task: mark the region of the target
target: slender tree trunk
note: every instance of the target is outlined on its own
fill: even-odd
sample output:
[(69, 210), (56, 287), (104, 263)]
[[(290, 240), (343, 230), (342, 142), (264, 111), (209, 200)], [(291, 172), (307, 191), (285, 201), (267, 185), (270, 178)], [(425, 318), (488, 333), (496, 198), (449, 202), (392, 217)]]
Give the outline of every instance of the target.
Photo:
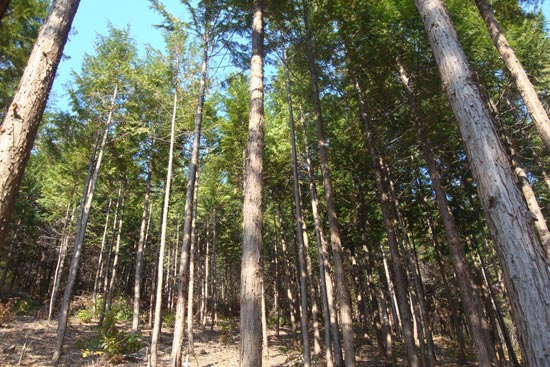
[(99, 318), (98, 325), (102, 325), (107, 307), (107, 295), (109, 291), (109, 285), (111, 277), (111, 260), (113, 253), (113, 246), (115, 238), (117, 231), (117, 223), (122, 196), (122, 184), (118, 191), (117, 199), (115, 207), (115, 210), (112, 227), (112, 232), (107, 251), (107, 255), (106, 260), (104, 267), (104, 274), (102, 290), (101, 305), (101, 309)]
[[(69, 313), (70, 305), (74, 284), (76, 280), (83, 243), (88, 219), (99, 172), (110, 128), (111, 128), (113, 112), (118, 91), (118, 83), (114, 89), (112, 97), (106, 125), (103, 132), (103, 136), (99, 148), (97, 156), (94, 163), (93, 158), (90, 162), (90, 166), (84, 189), (77, 225), (77, 231), (73, 248), (73, 252), (69, 270), (69, 275), (59, 316), (56, 341), (56, 345), (52, 359), (52, 364), (57, 365), (61, 356), (63, 344)], [(95, 157), (95, 150), (92, 156)]]
[(142, 274), (144, 250), (147, 234), (147, 228), (148, 220), (150, 216), (149, 205), (152, 177), (152, 166), (151, 164), (152, 158), (149, 157), (147, 181), (140, 227), (140, 232), (136, 252), (135, 272), (134, 279), (134, 296), (133, 305), (132, 332), (136, 334), (139, 330), (139, 320), (140, 302), (141, 292)]
[(262, 341), (263, 345), (262, 349), (263, 359), (266, 361), (268, 361), (270, 357), (269, 350), (267, 331), (267, 317), (266, 313), (265, 294), (265, 290), (263, 282), (262, 281), (261, 303), (261, 310), (262, 316), (261, 314), (262, 330)]
[(217, 223), (216, 208), (213, 211), (213, 225), (212, 248), (212, 299), (211, 330), (212, 332), (217, 319), (217, 299), (218, 295), (217, 284), (217, 271), (216, 254), (217, 232)]
[(194, 200), (195, 184), (197, 177), (199, 155), (201, 130), (206, 89), (209, 55), (209, 37), (208, 32), (205, 32), (203, 40), (203, 55), (200, 84), (198, 98), (198, 102), (195, 114), (194, 138), (192, 148), (191, 160), (189, 163), (189, 179), (187, 183), (186, 199), (185, 203), (184, 216), (183, 243), (180, 258), (178, 277), (178, 303), (176, 309), (176, 317), (171, 356), (171, 367), (177, 367), (181, 366), (181, 358), (183, 338), (184, 312), (183, 304), (184, 302), (184, 296), (183, 291), (189, 259), (189, 249), (192, 233), (192, 227)]
[[(64, 226), (62, 233), (58, 259), (55, 271), (53, 285), (50, 300), (48, 314), (48, 321), (50, 321), (52, 316), (54, 307), (57, 300), (58, 293), (61, 282), (61, 278), (63, 273), (64, 264), (70, 238), (69, 233), (69, 229), (74, 217), (74, 212), (76, 208), (76, 205), (74, 205), (72, 211), (70, 211), (71, 202), (70, 201), (67, 207), (67, 212), (65, 217)], [(0, 288), (3, 284), (3, 281), (0, 285)]]
[(107, 300), (107, 310), (110, 311), (112, 307), (112, 302), (114, 289), (116, 281), (117, 273), (117, 269), (120, 250), (121, 238), (123, 222), (123, 218), (125, 206), (125, 200), (124, 195), (121, 199), (121, 211), (119, 220), (118, 224), (116, 245), (115, 248), (114, 259), (111, 273), (109, 283), (108, 295)]
[(304, 238), (300, 192), (298, 178), (296, 143), (295, 131), (291, 93), (290, 78), (286, 55), (286, 50), (283, 50), (283, 61), (285, 65), (286, 83), (288, 108), (289, 112), (290, 137), (292, 150), (291, 157), (292, 161), (293, 181), (295, 208), (295, 215), (298, 244), (298, 256), (300, 280), (301, 312), (301, 322), (303, 349), (304, 366), (309, 367), (311, 364), (311, 354), (309, 336), (308, 307), (307, 304), (307, 278), (304, 249)]
[[(339, 367), (343, 365), (343, 359), (340, 344), (340, 334), (337, 321), (337, 316), (333, 298), (333, 284), (330, 275), (330, 266), (327, 242), (323, 231), (323, 227), (319, 210), (319, 205), (314, 175), (306, 137), (304, 135), (306, 151), (306, 166), (308, 175), (312, 212), (314, 220), (318, 251), (321, 290), (323, 299), (323, 311), (325, 322), (325, 329), (326, 359), (327, 367), (332, 367), (334, 364)], [(334, 344), (334, 353), (332, 353), (331, 344)]]
[(486, 0), (474, 0), (478, 8), (481, 15), (485, 22), (490, 35), (493, 42), (510, 73), (517, 88), (520, 93), (534, 124), (538, 131), (547, 150), (550, 150), (550, 120), (547, 113), (538, 96), (533, 85), (529, 79), (526, 72), (506, 38), (492, 10)]
[(243, 216), (243, 246), (241, 272), (240, 345), (240, 367), (262, 367), (261, 304), (261, 282), (260, 255), (263, 244), (262, 237), (262, 179), (263, 167), (264, 135), (263, 131), (264, 119), (263, 65), (264, 43), (263, 0), (254, 0), (253, 11), (252, 52), (250, 84), (250, 108), (248, 150), (245, 168)]
[(161, 224), (161, 233), (158, 258), (157, 263), (157, 280), (156, 285), (155, 308), (153, 328), (151, 338), (151, 367), (158, 367), (158, 346), (160, 338), (162, 319), (162, 302), (164, 254), (165, 252), (167, 231), (168, 219), (168, 214), (172, 177), (173, 156), (175, 137), (175, 127), (178, 97), (177, 86), (174, 91), (172, 116), (171, 120), (170, 141), (169, 154), (167, 168), (163, 205)]
[(51, 6), (50, 12), (41, 28), (21, 79), (17, 91), (0, 128), (0, 193), (0, 246), (3, 242), (7, 225), (15, 204), (15, 200), (31, 151), (53, 82), (57, 70), (73, 19), (79, 4), (80, 0), (55, 0)]
[(487, 334), (490, 327), (484, 315), (480, 297), (475, 287), (471, 276), (472, 272), (467, 262), (464, 248), (452, 213), (446, 198), (446, 194), (442, 186), (438, 167), (433, 155), (433, 151), (429, 142), (423, 125), (419, 118), (419, 107), (414, 98), (414, 94), (409, 82), (409, 78), (399, 60), (397, 63), (401, 81), (406, 91), (415, 124), (421, 144), (421, 148), (430, 173), (431, 185), (435, 193), (439, 213), (445, 229), (446, 238), (450, 249), (452, 262), (457, 279), (465, 314), (476, 350), (477, 358), (481, 366), (491, 366), (496, 360), (495, 350), (492, 345), (487, 343)]
[(384, 181), (383, 169), (380, 165), (378, 154), (374, 145), (372, 134), (360, 85), (357, 81), (355, 84), (359, 100), (361, 121), (364, 127), (367, 143), (375, 175), (375, 179), (378, 191), (378, 197), (386, 229), (392, 262), (393, 272), (395, 280), (395, 287), (399, 311), (401, 318), (401, 323), (409, 364), (412, 367), (417, 367), (419, 363), (414, 341), (414, 337), (412, 327), (412, 316), (408, 302), (405, 282), (407, 281), (403, 272), (396, 235), (388, 190)]
[(198, 177), (195, 181), (195, 185), (193, 201), (193, 216), (191, 226), (191, 238), (189, 250), (189, 266), (187, 310), (187, 341), (188, 343), (187, 354), (194, 356), (193, 319), (193, 300), (194, 288), (196, 248), (199, 241), (197, 237), (196, 228), (197, 207), (198, 185)]
[(200, 313), (200, 321), (202, 329), (204, 329), (206, 325), (207, 314), (208, 310), (207, 306), (208, 304), (209, 291), (210, 273), (210, 235), (209, 222), (207, 219), (206, 226), (206, 245), (204, 263), (204, 274), (202, 282), (201, 306)]
[(103, 272), (103, 257), (107, 236), (109, 225), (109, 221), (110, 211), (112, 203), (112, 199), (109, 199), (109, 203), (108, 205), (104, 228), (100, 250), (94, 282), (94, 286), (92, 295), (93, 311), (94, 316), (96, 312), (97, 296), (97, 292), (100, 290), (99, 287)]
[(346, 283), (343, 265), (342, 252), (343, 252), (336, 208), (334, 201), (334, 197), (328, 159), (327, 142), (325, 135), (320, 100), (317, 76), (315, 68), (315, 63), (311, 32), (309, 28), (309, 14), (307, 6), (307, 0), (303, 0), (304, 16), (304, 22), (306, 33), (306, 38), (311, 79), (312, 94), (317, 130), (317, 134), (322, 175), (327, 207), (327, 213), (329, 221), (330, 234), (336, 279), (339, 309), (342, 331), (345, 358), (344, 359), (346, 367), (355, 367), (356, 363), (355, 358), (354, 336), (351, 305), (350, 295)]
[(521, 350), (527, 365), (531, 367), (550, 366), (549, 352), (550, 338), (550, 309), (547, 302), (550, 297), (550, 272), (542, 249), (531, 223), (531, 215), (525, 205), (515, 182), (508, 158), (499, 140), (489, 112), (483, 103), (480, 92), (446, 9), (441, 0), (414, 0), (423, 19), (450, 103), (456, 117), (482, 204), (501, 264), (512, 310), (512, 316), (518, 331)]

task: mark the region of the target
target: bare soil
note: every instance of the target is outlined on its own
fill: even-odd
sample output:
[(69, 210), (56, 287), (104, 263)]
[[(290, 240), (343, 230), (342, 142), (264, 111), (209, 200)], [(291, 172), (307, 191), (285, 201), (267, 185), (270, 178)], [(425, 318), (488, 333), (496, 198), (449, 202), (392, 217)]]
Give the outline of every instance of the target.
[[(41, 320), (31, 316), (17, 316), (15, 320), (6, 326), (0, 327), (0, 366), (6, 367), (17, 366), (51, 366), (50, 359), (53, 353), (57, 322)], [(195, 330), (194, 355), (189, 355), (188, 367), (201, 366), (229, 367), (238, 366), (238, 323), (235, 321), (212, 330), (208, 327), (204, 330), (199, 329)], [(124, 366), (147, 366), (149, 350), (150, 330), (146, 329), (142, 331), (144, 338), (144, 347), (138, 352), (131, 355), (114, 357), (98, 356), (90, 356), (84, 357), (75, 344), (77, 340), (91, 337), (97, 333), (96, 323), (85, 324), (73, 316), (70, 320), (65, 340), (65, 347), (60, 366), (87, 366), (104, 367), (117, 365)], [(264, 366), (278, 367), (299, 366), (303, 364), (300, 351), (294, 344), (288, 330), (282, 328), (278, 337), (271, 329), (269, 336), (269, 357), (264, 359)], [(367, 345), (358, 348), (357, 365), (378, 367), (385, 366), (407, 366), (403, 352), (398, 345), (392, 358), (382, 358), (378, 356), (374, 347)], [(444, 366), (459, 366), (453, 361), (455, 353), (453, 344), (443, 339), (436, 339), (439, 365)], [(160, 365), (168, 365), (172, 339), (172, 329), (164, 329), (159, 353)], [(116, 327), (128, 332), (130, 328), (129, 323), (119, 323)], [(324, 362), (315, 360), (313, 366), (323, 366)]]

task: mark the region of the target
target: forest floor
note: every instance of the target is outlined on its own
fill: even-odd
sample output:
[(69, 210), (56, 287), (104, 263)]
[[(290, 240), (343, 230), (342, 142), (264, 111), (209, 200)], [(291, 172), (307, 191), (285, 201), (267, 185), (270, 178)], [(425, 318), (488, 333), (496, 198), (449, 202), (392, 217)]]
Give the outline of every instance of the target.
[[(17, 316), (13, 322), (0, 328), (0, 366), (6, 367), (17, 366), (50, 366), (50, 359), (53, 353), (55, 341), (57, 322), (42, 320), (32, 316)], [(189, 358), (189, 367), (200, 366), (225, 367), (238, 366), (238, 320), (224, 323), (210, 332), (209, 326), (204, 330), (196, 329), (194, 336), (195, 356)], [(117, 364), (123, 366), (147, 366), (147, 356), (149, 349), (150, 330), (143, 330), (144, 346), (140, 351), (132, 355), (111, 359), (101, 356), (89, 356), (85, 358), (78, 346), (78, 340), (84, 340), (97, 334), (96, 323), (84, 323), (75, 317), (71, 317), (65, 340), (65, 347), (60, 366), (76, 366), (105, 367)], [(300, 352), (293, 345), (291, 337), (287, 329), (281, 329), (279, 337), (272, 330), (269, 334), (269, 358), (264, 360), (264, 366), (281, 367), (302, 365)], [(403, 351), (396, 347), (393, 360), (378, 357), (374, 347), (365, 346), (358, 349), (357, 365), (378, 367), (387, 366), (406, 366)], [(436, 341), (440, 366), (460, 366), (452, 360), (455, 353), (453, 345), (438, 337)], [(159, 357), (161, 366), (168, 365), (172, 338), (172, 329), (163, 329)], [(117, 328), (129, 332), (130, 323), (117, 323)], [(313, 366), (324, 366), (322, 362), (315, 362)]]

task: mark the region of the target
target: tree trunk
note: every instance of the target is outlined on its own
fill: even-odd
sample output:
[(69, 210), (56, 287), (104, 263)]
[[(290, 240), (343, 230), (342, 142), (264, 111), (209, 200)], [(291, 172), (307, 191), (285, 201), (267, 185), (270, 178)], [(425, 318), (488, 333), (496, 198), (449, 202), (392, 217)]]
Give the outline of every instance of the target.
[[(321, 291), (323, 299), (323, 311), (325, 322), (325, 329), (326, 359), (327, 367), (332, 367), (334, 364), (339, 367), (343, 365), (343, 359), (340, 344), (340, 334), (337, 321), (336, 309), (334, 304), (333, 295), (333, 284), (330, 275), (330, 267), (328, 249), (327, 243), (323, 231), (323, 226), (320, 215), (317, 192), (310, 154), (308, 148), (307, 139), (304, 133), (306, 162), (306, 167), (308, 175), (311, 200), (311, 204), (314, 221), (317, 242)], [(334, 361), (331, 346), (331, 342), (334, 346)]]
[(406, 91), (411, 111), (421, 144), (421, 149), (428, 168), (431, 180), (431, 185), (435, 193), (439, 213), (445, 229), (446, 238), (450, 249), (452, 262), (457, 279), (465, 314), (476, 350), (477, 358), (481, 366), (491, 366), (496, 360), (495, 349), (487, 343), (487, 334), (490, 328), (484, 314), (479, 294), (475, 287), (471, 276), (472, 270), (467, 262), (464, 248), (451, 210), (447, 201), (447, 197), (442, 185), (438, 167), (433, 155), (433, 151), (427, 137), (426, 132), (419, 116), (419, 106), (414, 98), (414, 94), (409, 82), (409, 78), (401, 63), (397, 61), (401, 81)]
[(378, 192), (378, 198), (383, 216), (384, 224), (386, 229), (392, 262), (393, 272), (395, 280), (395, 289), (397, 297), (397, 302), (401, 319), (401, 323), (409, 364), (412, 367), (417, 367), (419, 363), (414, 341), (414, 337), (412, 327), (412, 317), (407, 297), (406, 286), (406, 281), (401, 262), (394, 224), (394, 220), (390, 205), (390, 199), (384, 178), (383, 169), (380, 165), (378, 154), (374, 145), (371, 129), (369, 125), (368, 117), (360, 85), (357, 81), (355, 84), (358, 95), (361, 121), (364, 127), (369, 152), (375, 175), (375, 179)]
[[(58, 293), (64, 266), (69, 240), (70, 242), (69, 229), (74, 217), (74, 212), (76, 208), (76, 205), (74, 205), (72, 210), (69, 215), (69, 213), (71, 202), (69, 202), (62, 232), (58, 260), (55, 271), (53, 285), (50, 300), (48, 314), (48, 321), (50, 321), (52, 316), (54, 307), (57, 300)], [(0, 283), (0, 287), (4, 284), (2, 283), (4, 282)]]
[(478, 8), (481, 15), (485, 22), (490, 35), (493, 42), (510, 73), (517, 88), (520, 93), (535, 126), (536, 127), (547, 150), (550, 150), (550, 120), (546, 111), (539, 98), (520, 61), (504, 35), (492, 10), (486, 0), (474, 0)]
[(140, 232), (136, 252), (135, 272), (134, 279), (134, 295), (133, 306), (132, 329), (132, 333), (137, 333), (139, 330), (139, 321), (140, 301), (141, 293), (142, 273), (144, 250), (147, 234), (147, 229), (148, 219), (150, 218), (149, 203), (152, 179), (152, 159), (150, 156), (148, 166), (148, 171), (146, 189), (144, 199), (142, 216), (141, 217)]
[(162, 301), (163, 279), (163, 269), (168, 220), (168, 213), (171, 187), (174, 145), (175, 139), (175, 127), (178, 97), (177, 86), (174, 91), (172, 116), (171, 120), (170, 141), (169, 154), (167, 168), (167, 174), (165, 184), (163, 206), (161, 224), (161, 233), (158, 258), (157, 263), (157, 280), (156, 285), (155, 308), (153, 328), (151, 338), (151, 357), (150, 361), (152, 367), (157, 367), (158, 363), (158, 346), (160, 337), (162, 320)]
[(303, 0), (304, 20), (308, 53), (308, 60), (310, 71), (313, 103), (317, 129), (317, 135), (319, 148), (319, 152), (326, 202), (335, 272), (337, 294), (342, 331), (344, 350), (344, 359), (346, 367), (355, 367), (356, 363), (355, 358), (354, 336), (351, 305), (350, 295), (346, 282), (342, 256), (343, 252), (336, 208), (334, 201), (334, 197), (328, 159), (327, 142), (325, 135), (320, 99), (317, 76), (315, 68), (315, 63), (311, 32), (309, 28), (309, 14), (307, 6), (307, 0)]
[(254, 0), (253, 11), (252, 52), (250, 84), (250, 106), (248, 152), (245, 168), (243, 216), (243, 246), (241, 272), (240, 329), (240, 367), (262, 367), (261, 295), (261, 282), (260, 255), (263, 244), (262, 237), (262, 182), (264, 143), (264, 134), (263, 130), (264, 120), (263, 64), (264, 42), (263, 0)]
[(192, 233), (192, 223), (194, 216), (194, 200), (195, 184), (197, 177), (199, 155), (201, 130), (206, 89), (209, 55), (209, 35), (207, 31), (203, 36), (203, 56), (198, 101), (195, 114), (194, 138), (192, 148), (191, 160), (189, 163), (189, 178), (187, 184), (186, 199), (185, 203), (184, 216), (183, 243), (180, 258), (178, 277), (178, 304), (176, 308), (176, 317), (171, 356), (171, 367), (180, 367), (182, 362), (181, 358), (184, 318), (184, 308), (180, 306), (180, 302), (183, 306), (184, 298), (183, 291), (189, 259), (189, 249)]
[(81, 253), (88, 219), (99, 172), (108, 136), (112, 123), (112, 117), (116, 98), (118, 91), (118, 85), (115, 85), (112, 97), (106, 125), (103, 132), (103, 136), (99, 148), (98, 153), (94, 163), (95, 150), (92, 156), (83, 194), (77, 225), (77, 231), (73, 248), (73, 252), (69, 270), (69, 275), (59, 316), (56, 341), (56, 345), (52, 359), (52, 364), (57, 365), (61, 356), (63, 344), (69, 313), (71, 297), (78, 270)]
[[(122, 195), (121, 202), (121, 210), (120, 215), (117, 232), (117, 236), (114, 257), (111, 274), (110, 276), (109, 283), (107, 301), (107, 310), (110, 311), (112, 307), (112, 302), (114, 289), (116, 281), (118, 261), (119, 257), (122, 231), (124, 210), (125, 208), (125, 199)], [(124, 195), (124, 192), (121, 194)]]
[(193, 214), (191, 225), (191, 237), (189, 249), (189, 268), (188, 287), (187, 310), (187, 343), (188, 341), (187, 355), (194, 355), (193, 323), (193, 302), (194, 288), (195, 268), (196, 248), (199, 241), (197, 237), (196, 228), (197, 207), (198, 185), (198, 177), (195, 181), (195, 185), (193, 201)]
[(109, 202), (106, 215), (104, 228), (100, 250), (94, 282), (94, 286), (92, 294), (93, 314), (97, 313), (96, 312), (97, 297), (97, 293), (100, 289), (99, 288), (103, 272), (103, 258), (104, 250), (107, 238), (107, 232), (108, 234), (110, 212), (112, 203), (112, 199), (109, 199)]
[(499, 140), (489, 112), (484, 104), (470, 67), (442, 0), (414, 0), (423, 19), (448, 97), (459, 127), (482, 204), (501, 264), (512, 309), (512, 316), (518, 331), (521, 351), (529, 367), (550, 366), (549, 352), (550, 340), (550, 309), (547, 302), (550, 297), (550, 274), (543, 251), (531, 223), (531, 215), (525, 205), (515, 182), (508, 158)]
[(301, 312), (301, 322), (303, 349), (304, 366), (309, 367), (311, 364), (311, 354), (309, 336), (308, 307), (307, 304), (307, 278), (305, 258), (305, 250), (301, 202), (298, 178), (297, 155), (296, 146), (295, 127), (291, 94), (290, 78), (286, 54), (286, 50), (283, 50), (283, 62), (285, 66), (286, 83), (287, 99), (289, 114), (290, 138), (291, 142), (291, 152), (293, 179), (293, 184), (295, 207), (295, 215), (298, 244), (298, 256), (300, 280)]
[(31, 151), (46, 104), (48, 97), (71, 25), (79, 4), (80, 0), (56, 0), (51, 6), (51, 10), (40, 30), (36, 41), (19, 84), (17, 91), (0, 128), (0, 193), (0, 246), (3, 242), (7, 225), (15, 204), (15, 200)]

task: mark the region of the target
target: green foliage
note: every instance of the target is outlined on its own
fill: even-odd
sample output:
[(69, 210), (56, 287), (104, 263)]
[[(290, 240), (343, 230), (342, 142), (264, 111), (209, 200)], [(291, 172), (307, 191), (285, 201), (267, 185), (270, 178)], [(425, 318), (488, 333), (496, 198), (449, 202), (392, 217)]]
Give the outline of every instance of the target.
[(43, 19), (46, 15), (47, 8), (50, 2), (49, 0), (12, 0), (6, 15), (2, 20), (0, 31), (0, 113), (5, 112), (13, 97), (38, 33), (39, 27), (42, 25)]
[(84, 358), (91, 356), (106, 355), (110, 360), (115, 357), (119, 357), (139, 351), (143, 345), (143, 337), (139, 334), (129, 334), (119, 330), (116, 325), (117, 320), (116, 313), (111, 310), (105, 316), (102, 325), (98, 327), (97, 335), (85, 339), (81, 339), (76, 342), (76, 347), (80, 349)]

